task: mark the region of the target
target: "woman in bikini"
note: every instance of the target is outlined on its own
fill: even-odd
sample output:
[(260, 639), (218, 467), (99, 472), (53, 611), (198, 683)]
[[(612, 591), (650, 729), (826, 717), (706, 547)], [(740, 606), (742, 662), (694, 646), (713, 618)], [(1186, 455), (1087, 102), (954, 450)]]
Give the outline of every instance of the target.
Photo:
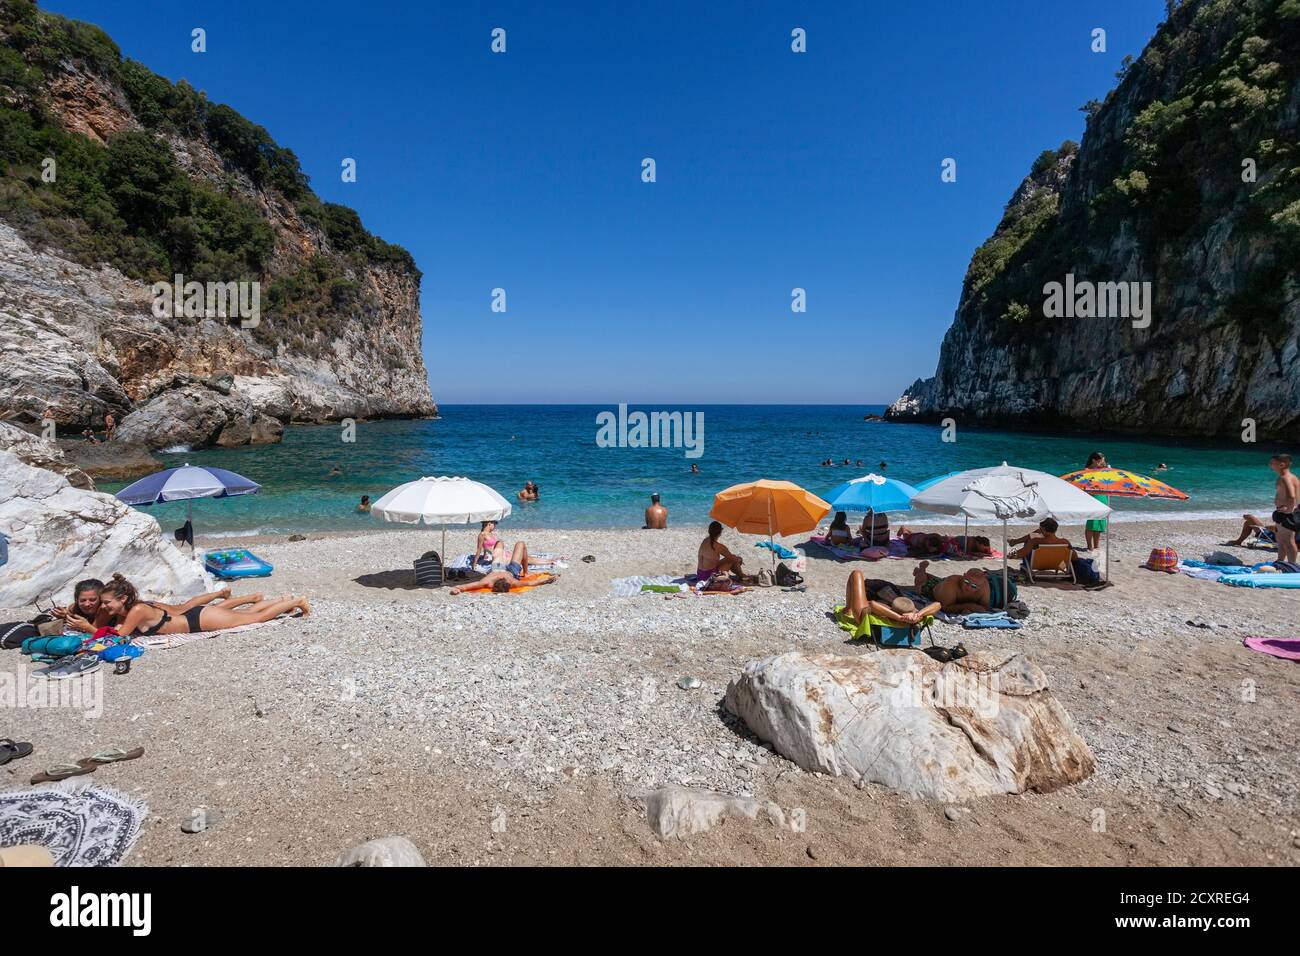
[[(474, 590), (480, 590), (485, 585), (489, 585), (494, 592), (505, 593), (514, 587), (523, 585), (534, 586), (551, 583), (559, 577), (554, 574), (548, 575), (545, 580), (537, 580), (529, 579), (529, 557), (526, 543), (522, 541), (516, 542), (507, 561), (503, 542), (495, 539), (491, 554), (492, 570), (473, 584)], [(462, 592), (465, 587), (455, 587), (448, 592), (454, 595)]]
[(137, 589), (119, 574), (115, 574), (101, 592), (101, 601), (108, 612), (118, 620), (117, 631), (128, 635), (147, 636), (215, 631), (253, 623), (263, 623), (291, 610), (299, 610), (305, 618), (312, 612), (306, 597), (291, 597), (278, 600), (261, 601), (238, 610), (222, 605), (177, 606), (178, 614), (174, 614), (163, 605), (140, 600)]
[(702, 580), (710, 579), (716, 574), (732, 574), (738, 576), (743, 574), (742, 559), (731, 552), (720, 540), (723, 527), (718, 521), (712, 521), (708, 527), (708, 534), (699, 547), (697, 557), (697, 579)]
[[(51, 613), (65, 621), (65, 632), (82, 632), (92, 634), (100, 628), (115, 626), (118, 622), (116, 616), (108, 611), (102, 600), (103, 583), (94, 578), (77, 583), (74, 593), (74, 604), (67, 608), (54, 608)], [(233, 599), (230, 586), (220, 591), (200, 595), (180, 605), (172, 605), (156, 602), (156, 606), (174, 616), (182, 614), (188, 610), (216, 602), (231, 608), (261, 602), (264, 596), (260, 593)]]
[(476, 565), (492, 563), (494, 559), (494, 552), (501, 543), (500, 539), (494, 535), (498, 522), (491, 520), (481, 522), (481, 529), (477, 538), (475, 555), (472, 563)]
[(842, 511), (837, 511), (826, 536), (826, 544), (834, 546), (840, 546), (851, 544), (853, 540), (853, 533), (849, 525), (846, 513)]

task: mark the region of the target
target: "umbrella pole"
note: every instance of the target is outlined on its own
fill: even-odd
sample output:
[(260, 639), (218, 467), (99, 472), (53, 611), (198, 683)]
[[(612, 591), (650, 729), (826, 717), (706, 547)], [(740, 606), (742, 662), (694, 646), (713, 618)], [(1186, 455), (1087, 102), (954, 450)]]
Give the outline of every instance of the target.
[(1106, 520), (1105, 541), (1105, 576), (1104, 580), (1109, 583), (1109, 521), (1111, 516), (1108, 515)]
[(193, 499), (187, 499), (187, 522), (191, 527), (191, 550), (192, 556), (195, 552), (195, 545), (192, 538), (192, 511)]
[(963, 551), (968, 557), (970, 553), (969, 540), (969, 516), (966, 514), (965, 519), (964, 533), (963, 540)]
[(445, 584), (446, 578), (446, 524), (442, 523), (442, 549), (439, 556), (442, 570), (442, 583)]
[(1004, 597), (1003, 609), (1007, 609), (1009, 596), (1007, 556), (1007, 519), (1004, 519), (1003, 552), (1003, 568), (1002, 572), (1003, 582), (1003, 599)]

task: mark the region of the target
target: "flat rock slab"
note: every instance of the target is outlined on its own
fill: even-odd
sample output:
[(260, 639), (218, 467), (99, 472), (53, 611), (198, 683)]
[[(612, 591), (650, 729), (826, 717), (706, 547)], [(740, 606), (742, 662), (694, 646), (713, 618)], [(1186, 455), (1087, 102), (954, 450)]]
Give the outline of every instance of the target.
[(704, 789), (679, 786), (669, 786), (650, 792), (643, 798), (650, 827), (660, 838), (683, 837), (706, 831), (727, 817), (739, 817), (754, 821), (762, 817), (775, 826), (786, 827), (785, 813), (773, 802), (731, 795)]
[(396, 835), (369, 841), (340, 854), (334, 865), (342, 867), (425, 867), (426, 863), (417, 848), (407, 839)]
[(1089, 747), (1075, 731), (1067, 713), (1050, 692), (1044, 673), (1023, 655), (978, 653), (944, 664), (913, 650), (890, 650), (862, 656), (816, 655), (792, 652), (749, 663), (727, 689), (724, 705), (755, 734), (803, 769), (880, 784), (915, 795), (951, 802), (995, 794), (1052, 791), (1087, 778), (1097, 766)]

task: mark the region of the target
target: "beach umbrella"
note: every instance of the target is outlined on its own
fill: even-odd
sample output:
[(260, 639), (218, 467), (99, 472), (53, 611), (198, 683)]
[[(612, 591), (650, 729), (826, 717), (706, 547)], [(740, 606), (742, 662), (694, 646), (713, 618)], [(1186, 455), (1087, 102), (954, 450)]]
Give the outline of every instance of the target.
[(771, 540), (774, 535), (792, 535), (814, 530), (819, 522), (831, 509), (829, 503), (792, 482), (763, 479), (753, 482), (734, 485), (716, 494), (710, 516), (741, 533), (767, 535)]
[(192, 466), (188, 464), (181, 467), (166, 469), (138, 480), (117, 493), (114, 497), (126, 504), (139, 507), (147, 507), (156, 503), (183, 500), (187, 501), (187, 524), (192, 525), (192, 505), (194, 499), (228, 497), (259, 493), (260, 485), (241, 475), (222, 468)]
[(446, 565), (446, 525), (488, 521), (500, 521), (511, 513), (512, 505), (491, 487), (464, 477), (424, 477), (401, 485), (385, 494), (372, 505), (371, 513), (391, 523), (442, 525), (442, 562)]
[[(898, 480), (878, 475), (873, 473), (844, 483), (831, 490), (826, 497), (833, 511), (863, 511), (870, 519), (877, 512), (910, 510), (912, 497), (917, 493), (917, 488)], [(868, 536), (869, 544), (874, 536)]]
[(1106, 518), (1111, 512), (1110, 508), (1066, 481), (1043, 472), (1011, 466), (1005, 462), (1000, 466), (964, 471), (945, 477), (919, 493), (912, 499), (913, 508), (947, 515), (961, 515), (978, 520), (1002, 521), (1003, 527), (1003, 589), (1004, 607), (1009, 593), (1007, 561), (1007, 523), (1013, 518), (1024, 518), (1050, 515), (1060, 521), (1069, 522)]
[(1182, 501), (1190, 498), (1187, 494), (1157, 479), (1137, 474), (1123, 469), (1105, 468), (1101, 469), (1083, 469), (1061, 476), (1063, 480), (1091, 494), (1105, 494), (1120, 497), (1147, 498)]

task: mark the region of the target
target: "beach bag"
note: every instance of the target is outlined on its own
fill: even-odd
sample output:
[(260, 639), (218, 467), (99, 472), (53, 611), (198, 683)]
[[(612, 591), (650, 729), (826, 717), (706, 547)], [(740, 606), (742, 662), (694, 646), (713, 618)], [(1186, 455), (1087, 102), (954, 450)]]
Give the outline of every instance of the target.
[(37, 636), (23, 640), (21, 644), (22, 654), (42, 658), (59, 658), (75, 654), (81, 649), (82, 635), (60, 635), (47, 637)]
[(773, 572), (768, 569), (761, 569), (757, 575), (757, 585), (760, 587), (771, 587), (775, 582)]
[(1176, 550), (1172, 548), (1158, 548), (1151, 551), (1147, 562), (1141, 566), (1154, 571), (1163, 571), (1167, 573), (1176, 573), (1180, 560), (1179, 556)]
[(443, 584), (444, 572), (443, 565), (439, 554), (435, 551), (428, 551), (414, 562), (415, 577), (417, 586), (428, 587), (438, 587)]
[(1099, 583), (1101, 578), (1094, 561), (1089, 559), (1074, 557), (1071, 562), (1076, 583), (1086, 585)]
[(24, 621), (0, 624), (0, 648), (7, 649), (20, 648), (26, 640), (40, 636), (39, 627), (31, 622)]
[(775, 576), (776, 584), (782, 587), (788, 587), (800, 585), (804, 582), (803, 576), (793, 571), (783, 561), (777, 565)]

